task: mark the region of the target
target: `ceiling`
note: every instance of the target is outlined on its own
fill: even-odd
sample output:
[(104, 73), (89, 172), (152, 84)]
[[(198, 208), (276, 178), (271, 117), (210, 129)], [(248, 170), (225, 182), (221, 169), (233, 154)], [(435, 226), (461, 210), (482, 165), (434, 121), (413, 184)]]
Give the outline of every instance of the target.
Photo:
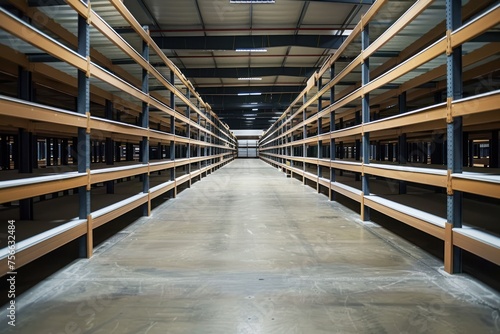
[[(176, 64), (218, 116), (233, 129), (267, 129), (282, 113), (304, 88), (307, 80), (315, 70), (319, 68), (327, 56), (336, 50), (367, 10), (373, 0), (317, 0), (311, 1), (289, 0), (277, 0), (273, 3), (231, 3), (227, 0), (124, 0), (125, 4), (141, 24), (149, 27), (150, 34), (168, 57)], [(127, 26), (112, 26), (126, 38), (134, 32)], [(115, 63), (126, 68), (129, 59), (114, 59)]]

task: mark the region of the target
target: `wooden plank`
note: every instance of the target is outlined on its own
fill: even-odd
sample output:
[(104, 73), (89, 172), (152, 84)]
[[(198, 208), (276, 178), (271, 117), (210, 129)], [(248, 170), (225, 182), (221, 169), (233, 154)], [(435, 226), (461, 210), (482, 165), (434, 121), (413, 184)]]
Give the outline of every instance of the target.
[(403, 180), (416, 183), (436, 186), (446, 188), (447, 182), (447, 175), (441, 175), (425, 173), (423, 172), (419, 173), (415, 170), (407, 171), (402, 170), (386, 169), (378, 167), (373, 167), (368, 164), (364, 164), (362, 168), (362, 172), (367, 174), (385, 177), (390, 179)]
[(453, 274), (453, 248), (454, 244), (453, 239), (453, 229), (452, 224), (446, 222), (445, 227), (444, 250), (444, 269), (447, 273), (452, 274)]
[[(83, 221), (82, 223), (68, 230), (33, 245), (25, 249), (17, 251), (16, 256), (16, 268), (20, 268), (27, 264), (76, 239), (86, 234), (87, 230), (87, 224)], [(0, 260), (0, 275), (4, 275), (10, 271), (7, 266), (8, 263), (6, 258)]]
[(454, 245), (479, 256), (497, 265), (500, 265), (500, 248), (486, 243), (466, 235), (459, 233), (459, 229), (455, 228), (453, 231), (453, 239)]
[(160, 188), (153, 191), (150, 191), (150, 198), (153, 199), (175, 188), (176, 184), (175, 185), (175, 181), (169, 181), (164, 183), (164, 184), (165, 185)]
[(139, 165), (135, 168), (130, 168), (119, 170), (113, 170), (111, 167), (109, 171), (105, 169), (97, 170), (92, 170), (90, 177), (90, 184), (94, 184), (114, 180), (129, 177), (148, 173), (149, 169), (149, 166)]
[(484, 196), (494, 198), (500, 199), (500, 183), (486, 182), (488, 181), (461, 178), (452, 176), (452, 189), (455, 190)]
[(11, 117), (15, 117), (35, 121), (46, 122), (54, 124), (59, 124), (74, 127), (87, 128), (87, 117), (77, 113), (54, 108), (46, 107), (45, 106), (16, 99), (0, 96), (0, 115), (3, 115)]
[(109, 212), (102, 215), (98, 217), (93, 217), (92, 221), (93, 225), (92, 228), (94, 229), (105, 224), (110, 221), (121, 216), (126, 213), (133, 210), (139, 206), (148, 202), (148, 197), (146, 193), (144, 196), (134, 201), (129, 203)]
[(5, 203), (27, 198), (30, 198), (42, 195), (54, 193), (87, 185), (87, 174), (84, 174), (66, 179), (60, 179), (43, 182), (32, 183), (16, 186), (0, 188), (0, 203)]
[(64, 46), (58, 42), (41, 33), (30, 25), (14, 17), (2, 8), (0, 6), (0, 29), (4, 30), (24, 41), (65, 62), (83, 71), (87, 72), (87, 60), (82, 57), (75, 52)]
[(365, 205), (386, 215), (397, 220), (433, 236), (442, 240), (444, 240), (444, 229), (438, 226), (402, 212), (375, 202), (368, 197), (364, 197), (364, 203)]
[(494, 91), (494, 92), (477, 97), (460, 100), (452, 103), (452, 116), (455, 117), (469, 115), (491, 111), (498, 111), (500, 108), (499, 102), (500, 96), (500, 91)]
[(360, 191), (355, 193), (344, 188), (339, 186), (337, 183), (338, 182), (334, 182), (332, 183), (331, 184), (331, 189), (337, 193), (341, 194), (359, 203), (361, 203), (362, 197), (362, 192)]
[(500, 6), (497, 2), (497, 5), (490, 10), (477, 17), (471, 21), (467, 23), (459, 29), (451, 33), (451, 46), (454, 48), (465, 43), (465, 42), (469, 41), (492, 28), (500, 24)]

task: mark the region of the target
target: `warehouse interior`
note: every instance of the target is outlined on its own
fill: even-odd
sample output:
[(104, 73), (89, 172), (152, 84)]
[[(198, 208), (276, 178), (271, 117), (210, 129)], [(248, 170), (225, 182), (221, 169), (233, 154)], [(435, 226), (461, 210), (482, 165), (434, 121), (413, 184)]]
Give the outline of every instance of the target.
[[(71, 302), (78, 309), (78, 297), (88, 301), (91, 289), (113, 299), (125, 288), (98, 286), (121, 275), (133, 285), (142, 283), (133, 272), (142, 268), (138, 261), (150, 262), (145, 279), (151, 287), (170, 274), (180, 282), (169, 282), (173, 299), (157, 302), (183, 322), (176, 328), (167, 314), (158, 326), (131, 320), (120, 328), (116, 308), (104, 307), (97, 319), (103, 333), (111, 331), (105, 318), (113, 318), (119, 331), (126, 332), (213, 332), (409, 332), (455, 328), (479, 328), (490, 333), (500, 329), (500, 142), (500, 3), (492, 0), (188, 0), (0, 0), (0, 269), (4, 278), (16, 270), (18, 300), (30, 310), (22, 327), (28, 334), (47, 315), (69, 323), (62, 307), (39, 316), (30, 314), (41, 304), (68, 300), (78, 270), (92, 272), (99, 284), (76, 279), (82, 290)], [(444, 309), (445, 324), (437, 325), (425, 313), (425, 325), (415, 319), (393, 325), (371, 311), (369, 320), (378, 319), (377, 328), (363, 325), (367, 305), (382, 303), (386, 312), (394, 312), (395, 294), (389, 308), (373, 290), (340, 318), (335, 318), (327, 299), (338, 294), (355, 274), (380, 287), (396, 285), (409, 301), (402, 317), (408, 317), (413, 304), (431, 311), (439, 305)], [(247, 300), (272, 294), (267, 302), (252, 300), (253, 316), (231, 321), (217, 318), (232, 309), (248, 305), (226, 297), (223, 286), (227, 283), (231, 293)], [(370, 244), (382, 258), (375, 257), (365, 276), (356, 267), (368, 258)], [(351, 248), (339, 249), (319, 233), (353, 242)], [(400, 288), (397, 277), (405, 271), (417, 283)], [(458, 306), (464, 307), (464, 321), (450, 324), (456, 316), (448, 313)], [(269, 262), (287, 275), (266, 277)], [(9, 286), (3, 278), (1, 304), (8, 303)], [(290, 239), (270, 236), (269, 228), (278, 234), (290, 230)], [(436, 302), (422, 306), (418, 291)], [(15, 263), (8, 242), (15, 233)], [(267, 281), (252, 294), (252, 281)], [(205, 274), (214, 285), (207, 287), (199, 282)], [(335, 327), (336, 322), (350, 319), (352, 326)], [(136, 286), (128, 293), (147, 299)], [(205, 300), (192, 310), (189, 299)], [(193, 320), (176, 308), (194, 311)], [(51, 301), (50, 290), (58, 290), (61, 296)], [(194, 251), (195, 247), (207, 247), (205, 256)], [(133, 249), (138, 254), (133, 260), (124, 255)], [(271, 290), (294, 292), (292, 297), (275, 293)], [(291, 256), (302, 259), (288, 268), (283, 262), (293, 263)], [(428, 287), (428, 282), (443, 286), (443, 291)], [(130, 266), (128, 272), (117, 264), (122, 260)], [(323, 311), (314, 317), (317, 299)], [(106, 260), (117, 265), (107, 273)], [(61, 329), (44, 322), (49, 332)], [(298, 307), (286, 313), (287, 302)], [(226, 248), (224, 238), (236, 237)], [(227, 304), (211, 304), (218, 297)], [(204, 290), (218, 286), (213, 295)], [(295, 316), (299, 324), (289, 327)], [(168, 259), (158, 263), (154, 256)], [(417, 262), (406, 263), (405, 256)]]

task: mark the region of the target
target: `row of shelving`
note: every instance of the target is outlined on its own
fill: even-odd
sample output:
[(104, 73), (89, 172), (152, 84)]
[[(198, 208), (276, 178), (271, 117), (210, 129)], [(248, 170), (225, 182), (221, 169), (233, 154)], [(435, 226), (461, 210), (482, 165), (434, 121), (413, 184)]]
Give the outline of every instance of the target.
[[(500, 93), (493, 83), (484, 87), (485, 78), (498, 77), (498, 43), (489, 37), (497, 34), (500, 23), (500, 5), (494, 1), (461, 2), (452, 0), (434, 1), (423, 0), (412, 3), (377, 0), (344, 43), (307, 82), (307, 86), (277, 121), (264, 134), (258, 145), (261, 159), (325, 191), (334, 200), (338, 193), (359, 203), (362, 220), (370, 220), (370, 210), (375, 210), (443, 240), (445, 269), (449, 272), (461, 272), (461, 250), (467, 250), (500, 266), (500, 230), (482, 224), (479, 217), (472, 227), (462, 223), (463, 196), (483, 196), (487, 202), (497, 203), (500, 198), (500, 178), (498, 174), (500, 114), (499, 109)], [(370, 190), (377, 180), (400, 184), (392, 195), (406, 196), (406, 186), (431, 188), (442, 194), (443, 215), (426, 212), (425, 204), (404, 205), (385, 195)], [(489, 145), (489, 168), (471, 168), (464, 172), (463, 157), (473, 166), (473, 139)], [(415, 141), (420, 158), (410, 162), (408, 150), (410, 141)], [(354, 153), (351, 159), (344, 159), (344, 146)], [(437, 164), (426, 156), (439, 150)], [(386, 159), (385, 145), (390, 145), (390, 159)], [(343, 172), (352, 175), (352, 179), (340, 178)], [(482, 216), (495, 213), (477, 212)]]
[[(80, 240), (82, 256), (92, 256), (94, 229), (135, 209), (142, 208), (143, 214), (149, 215), (154, 200), (167, 193), (174, 198), (178, 191), (232, 161), (238, 152), (236, 138), (197, 93), (192, 85), (153, 41), (146, 28), (141, 26), (121, 1), (98, 2), (94, 7), (88, 2), (68, 0), (64, 10), (44, 11), (42, 7), (30, 7), (28, 2), (9, 0), (7, 5), (0, 8), (0, 71), (3, 81), (0, 85), (0, 154), (4, 166), (16, 166), (19, 170), (0, 171), (6, 175), (0, 182), (0, 203), (7, 204), (2, 213), (12, 215), (17, 208), (17, 230), (28, 237), (17, 239), (16, 268), (24, 265), (76, 239)], [(48, 228), (34, 236), (24, 230), (23, 222), (37, 217), (33, 213), (35, 200), (47, 203), (43, 209), (50, 207), (49, 197), (60, 199), (60, 191), (66, 196), (72, 196), (69, 216), (74, 212), (75, 217), (54, 227), (47, 222), (37, 221)], [(49, 166), (34, 161), (37, 140), (42, 140), (52, 153), (60, 154), (64, 143), (64, 164)], [(132, 26), (135, 34), (121, 37), (106, 20)], [(105, 194), (114, 200), (90, 207), (96, 190), (106, 187)], [(0, 241), (0, 273), (8, 272), (6, 240)], [(117, 56), (135, 61), (131, 68), (114, 64)], [(91, 163), (92, 148), (98, 142), (100, 158)], [(116, 150), (123, 146), (127, 160), (121, 161)], [(157, 145), (163, 154), (150, 155), (152, 145)], [(156, 64), (161, 62), (166, 69), (159, 69), (152, 65), (152, 58)], [(58, 222), (58, 211), (50, 213)], [(127, 184), (116, 188), (123, 193), (115, 194), (115, 186)], [(149, 87), (153, 83), (156, 89), (150, 92)]]

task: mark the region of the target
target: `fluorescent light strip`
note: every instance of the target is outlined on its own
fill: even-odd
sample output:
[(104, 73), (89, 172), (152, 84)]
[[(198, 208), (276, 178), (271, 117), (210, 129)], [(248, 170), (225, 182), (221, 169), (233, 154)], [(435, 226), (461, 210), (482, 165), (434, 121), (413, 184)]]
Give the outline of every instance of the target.
[(262, 78), (254, 77), (245, 77), (247, 78), (241, 77), (243, 78), (238, 78), (238, 80), (247, 81), (258, 81), (262, 80)]
[(238, 52), (267, 52), (267, 49), (251, 49), (239, 48), (234, 51)]
[(230, 0), (230, 4), (274, 4), (275, 2), (275, 0)]
[(257, 93), (238, 93), (238, 96), (259, 96), (263, 94), (259, 92)]
[(258, 111), (260, 109), (256, 108), (252, 108), (252, 111)]

